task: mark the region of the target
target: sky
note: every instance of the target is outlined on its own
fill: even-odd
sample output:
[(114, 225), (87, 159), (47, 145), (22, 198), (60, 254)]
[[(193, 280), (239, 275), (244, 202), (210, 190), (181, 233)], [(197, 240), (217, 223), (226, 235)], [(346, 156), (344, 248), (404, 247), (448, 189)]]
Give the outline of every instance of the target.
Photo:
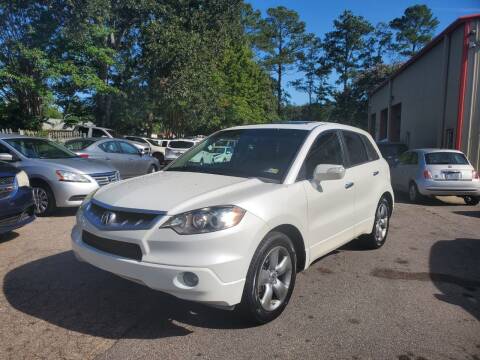
[[(400, 17), (407, 7), (417, 4), (424, 4), (431, 8), (433, 13), (438, 19), (440, 23), (436, 30), (436, 35), (444, 29), (457, 18), (463, 16), (474, 13), (480, 13), (480, 0), (427, 0), (421, 1), (395, 0), (386, 0), (380, 1), (376, 0), (330, 0), (326, 1), (318, 0), (250, 0), (250, 2), (255, 9), (261, 10), (264, 15), (269, 7), (284, 6), (298, 12), (300, 17), (306, 24), (306, 30), (321, 37), (327, 32), (332, 31), (333, 20), (339, 16), (345, 9), (351, 10), (355, 15), (360, 15), (364, 17), (374, 25), (381, 21), (388, 22), (396, 17)], [(290, 101), (295, 104), (303, 104), (307, 102), (307, 95), (297, 91), (286, 84), (289, 82), (302, 76), (294, 71), (290, 71), (287, 75), (283, 86), (287, 85), (287, 91), (291, 96)]]

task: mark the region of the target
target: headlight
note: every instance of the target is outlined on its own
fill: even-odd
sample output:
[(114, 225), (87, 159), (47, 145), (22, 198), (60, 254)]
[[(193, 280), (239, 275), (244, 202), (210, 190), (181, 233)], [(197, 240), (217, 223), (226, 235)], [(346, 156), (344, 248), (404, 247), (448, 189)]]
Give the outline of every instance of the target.
[(28, 175), (24, 172), (26, 171), (21, 171), (17, 173), (15, 177), (16, 181), (18, 187), (29, 187), (30, 185)]
[(57, 170), (56, 173), (57, 176), (59, 181), (70, 182), (77, 182), (86, 183), (91, 181), (88, 178), (83, 175), (68, 171), (61, 170)]
[(195, 234), (212, 232), (226, 229), (237, 225), (242, 219), (246, 211), (244, 209), (234, 206), (215, 206), (217, 207), (204, 208), (180, 214), (174, 216), (161, 226), (163, 228), (171, 228), (176, 232), (181, 235)]

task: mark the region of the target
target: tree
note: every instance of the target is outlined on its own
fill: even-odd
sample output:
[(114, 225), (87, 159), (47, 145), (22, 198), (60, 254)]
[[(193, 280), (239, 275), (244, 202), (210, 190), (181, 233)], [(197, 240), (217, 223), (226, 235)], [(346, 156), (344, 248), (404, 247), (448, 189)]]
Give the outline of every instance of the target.
[(373, 30), (372, 26), (367, 20), (360, 16), (356, 16), (350, 11), (345, 10), (334, 22), (334, 30), (325, 34), (324, 47), (327, 59), (338, 75), (337, 84), (342, 84), (344, 92), (348, 91), (348, 88), (357, 71), (362, 67), (362, 61), (367, 57), (369, 50), (367, 46), (367, 39)]
[(277, 110), (279, 115), (281, 112), (283, 99), (285, 95), (282, 86), (283, 77), (288, 68), (295, 63), (297, 53), (304, 47), (305, 33), (305, 23), (299, 19), (298, 13), (281, 6), (274, 8), (270, 8), (266, 11), (268, 16), (260, 21), (260, 35), (257, 40), (257, 45), (264, 54), (263, 60), (264, 64), (270, 71), (274, 73), (276, 84)]
[(393, 19), (390, 23), (391, 28), (396, 31), (395, 39), (396, 41), (394, 45), (399, 54), (406, 57), (410, 57), (414, 55), (428, 42), (432, 39), (435, 30), (439, 23), (438, 19), (434, 17), (430, 9), (425, 5), (414, 5), (406, 9), (403, 16), (398, 18)]

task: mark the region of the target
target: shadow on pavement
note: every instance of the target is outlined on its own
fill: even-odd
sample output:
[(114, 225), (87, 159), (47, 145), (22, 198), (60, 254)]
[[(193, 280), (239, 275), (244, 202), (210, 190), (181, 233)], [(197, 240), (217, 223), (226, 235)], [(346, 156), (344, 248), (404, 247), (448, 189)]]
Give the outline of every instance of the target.
[(18, 237), (20, 235), (16, 232), (11, 231), (6, 233), (0, 234), (0, 244), (6, 242), (10, 241)]
[(8, 301), (15, 309), (66, 329), (95, 336), (115, 339), (120, 338), (148, 339), (187, 335), (192, 332), (178, 323), (201, 327), (222, 329), (227, 328), (244, 328), (249, 326), (235, 312), (219, 310), (198, 304), (184, 301), (123, 279), (76, 260), (72, 252), (68, 251), (31, 262), (12, 270), (5, 276), (3, 290)]
[(50, 217), (62, 217), (75, 216), (78, 209), (78, 207), (73, 207), (69, 208), (59, 208), (54, 211), (53, 214), (50, 215)]
[(480, 320), (480, 239), (474, 239), (458, 238), (454, 240), (444, 240), (436, 242), (432, 247), (430, 253), (430, 278), (440, 292), (440, 294), (435, 294), (436, 298), (442, 301), (459, 306)]
[(469, 217), (480, 218), (480, 211), (454, 211), (455, 214), (467, 216)]
[[(442, 200), (436, 197), (422, 197), (421, 200), (415, 205), (437, 206), (465, 206), (462, 199), (461, 201), (457, 203), (453, 202), (442, 201)], [(398, 203), (409, 204), (413, 204), (409, 201), (408, 194), (406, 193), (396, 191), (394, 192), (395, 196), (395, 202)]]

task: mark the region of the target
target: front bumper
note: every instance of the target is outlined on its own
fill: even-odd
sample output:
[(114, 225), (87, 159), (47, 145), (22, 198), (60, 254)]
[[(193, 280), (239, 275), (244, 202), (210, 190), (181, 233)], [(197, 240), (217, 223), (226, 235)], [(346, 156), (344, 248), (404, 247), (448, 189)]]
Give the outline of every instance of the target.
[(97, 182), (94, 180), (88, 183), (70, 182), (56, 181), (50, 183), (56, 202), (56, 207), (77, 207), (81, 205), (85, 197), (92, 192), (96, 190), (99, 186)]
[(11, 197), (0, 200), (0, 234), (15, 230), (28, 224), (35, 220), (33, 198), (31, 188), (19, 188)]
[[(251, 259), (265, 229), (266, 223), (248, 212), (239, 225), (225, 230), (206, 234), (190, 235), (179, 235), (170, 229), (159, 229), (159, 226), (169, 217), (163, 217), (150, 230), (114, 231), (101, 231), (87, 221), (80, 210), (77, 216), (77, 223), (72, 231), (72, 247), (77, 257), (97, 267), (136, 282), (183, 299), (205, 303), (217, 306), (233, 306), (241, 301), (246, 276)], [(101, 251), (84, 243), (81, 238), (83, 231), (108, 239), (138, 244), (142, 251), (142, 259), (137, 261)], [(199, 281), (197, 285), (192, 287), (186, 286), (182, 280), (183, 272), (191, 272), (198, 276)]]
[(418, 190), (422, 195), (431, 196), (463, 196), (467, 195), (474, 196), (480, 196), (480, 181), (476, 180), (468, 181), (444, 181), (426, 180), (422, 180), (417, 182)]

